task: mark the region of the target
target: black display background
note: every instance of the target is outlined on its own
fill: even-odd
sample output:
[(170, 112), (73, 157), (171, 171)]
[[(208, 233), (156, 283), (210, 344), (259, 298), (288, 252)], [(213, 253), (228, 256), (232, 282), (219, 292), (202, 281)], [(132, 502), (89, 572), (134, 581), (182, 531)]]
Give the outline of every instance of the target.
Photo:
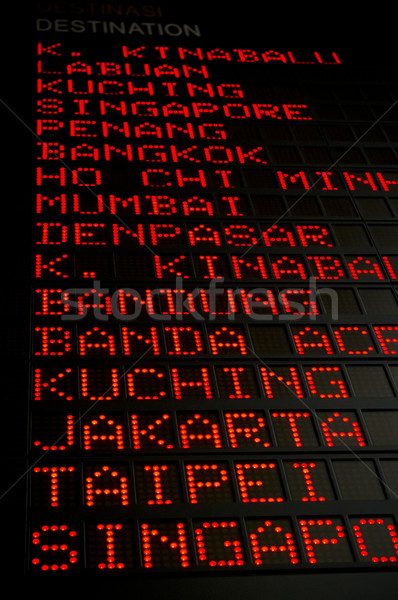
[[(3, 409), (0, 465), (3, 476), (2, 490), (9, 490), (1, 500), (3, 572), (15, 592), (28, 590), (63, 597), (72, 593), (80, 595), (100, 590), (100, 597), (129, 593), (149, 598), (180, 597), (201, 598), (205, 594), (213, 599), (229, 594), (233, 598), (315, 598), (385, 598), (397, 588), (397, 574), (393, 572), (334, 573), (242, 575), (238, 573), (226, 576), (217, 574), (183, 577), (171, 575), (131, 580), (123, 577), (115, 581), (97, 577), (91, 581), (62, 583), (54, 577), (47, 582), (24, 579), (22, 567), (25, 551), (25, 490), (27, 411), (29, 311), (29, 281), (30, 257), (26, 254), (30, 244), (30, 202), (16, 202), (17, 198), (31, 198), (30, 182), (32, 169), (30, 159), (34, 141), (26, 125), (32, 122), (30, 102), (34, 56), (31, 16), (26, 14), (26, 7), (14, 7), (11, 15), (5, 14), (12, 24), (3, 52), (8, 57), (4, 77), (6, 86), (2, 95), (1, 116), (4, 126), (6, 143), (3, 148), (3, 175), (6, 203), (1, 221), (2, 263), (1, 336), (6, 342), (2, 343), (3, 391)], [(344, 7), (282, 7), (276, 10), (246, 3), (236, 7), (202, 4), (192, 7), (192, 17), (181, 19), (180, 14), (187, 14), (187, 6), (164, 7), (164, 14), (168, 21), (203, 22), (204, 42), (216, 39), (219, 47), (226, 45), (275, 46), (309, 49), (322, 45), (329, 51), (331, 43), (354, 63), (363, 68), (372, 63), (377, 67), (381, 61), (394, 64), (396, 53), (391, 36), (391, 14), (371, 14), (363, 9), (349, 16)], [(10, 235), (10, 223), (19, 225)]]

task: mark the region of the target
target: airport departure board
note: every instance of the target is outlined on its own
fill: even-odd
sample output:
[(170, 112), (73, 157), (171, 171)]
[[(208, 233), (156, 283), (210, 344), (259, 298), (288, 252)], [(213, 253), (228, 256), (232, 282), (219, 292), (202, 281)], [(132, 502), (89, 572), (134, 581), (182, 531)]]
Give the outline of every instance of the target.
[(206, 18), (201, 12), (170, 18), (166, 5), (138, 7), (121, 3), (41, 2), (35, 17), (30, 96), (31, 130), (30, 196), (20, 199), (29, 206), (29, 242), (22, 251), (29, 265), (27, 402), (26, 515), (24, 576), (37, 584), (50, 580), (52, 587), (96, 577), (123, 583), (168, 576), (185, 578), (222, 574), (225, 580), (256, 575), (265, 585), (270, 575), (342, 573), (394, 573), (398, 559), (398, 220), (397, 79), (392, 70), (358, 64), (336, 43), (323, 48), (294, 45), (281, 36), (280, 43), (206, 35)]

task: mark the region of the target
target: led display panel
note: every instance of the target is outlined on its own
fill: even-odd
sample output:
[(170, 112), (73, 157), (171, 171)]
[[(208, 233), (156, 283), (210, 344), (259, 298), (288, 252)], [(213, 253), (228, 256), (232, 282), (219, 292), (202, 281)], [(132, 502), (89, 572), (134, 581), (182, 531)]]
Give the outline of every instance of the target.
[(182, 577), (188, 594), (218, 576), (245, 598), (244, 581), (279, 586), (280, 577), (340, 577), (353, 590), (362, 574), (394, 575), (398, 556), (396, 495), (398, 304), (397, 202), (398, 182), (394, 95), (397, 84), (390, 69), (360, 63), (336, 42), (317, 47), (221, 34), (194, 11), (112, 3), (50, 3), (38, 3), (34, 20), (30, 145), (29, 236), (23, 250), (26, 275), (21, 285), (29, 338), (26, 344), (26, 449), (10, 457), (25, 461), (25, 475), (13, 478), (25, 482), (22, 575), (34, 584), (100, 580), (120, 585), (172, 587), (173, 578)]

